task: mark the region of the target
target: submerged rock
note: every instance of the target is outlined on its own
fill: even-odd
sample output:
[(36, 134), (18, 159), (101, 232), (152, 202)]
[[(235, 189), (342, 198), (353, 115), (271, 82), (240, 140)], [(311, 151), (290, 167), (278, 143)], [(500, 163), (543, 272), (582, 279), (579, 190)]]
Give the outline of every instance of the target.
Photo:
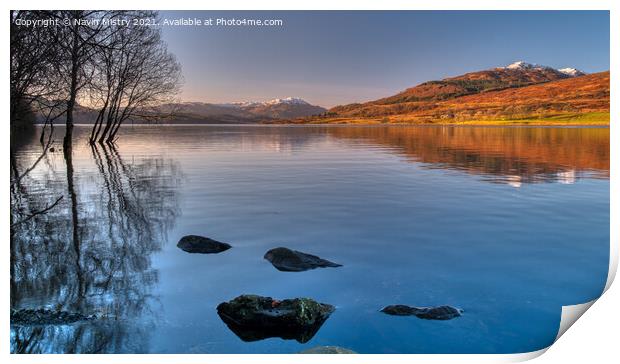
[(187, 252), (192, 253), (210, 254), (219, 253), (227, 250), (231, 248), (229, 244), (221, 242), (205, 237), (194, 235), (189, 235), (181, 238), (177, 245), (177, 247)]
[(265, 259), (272, 263), (275, 268), (281, 271), (297, 272), (304, 271), (321, 267), (341, 267), (342, 265), (326, 260), (316, 256), (282, 247), (269, 250), (264, 256)]
[(228, 302), (223, 302), (217, 306), (217, 313), (223, 321), (239, 338), (246, 342), (260, 340), (273, 337), (279, 337), (283, 339), (294, 339), (301, 343), (305, 343), (312, 338), (335, 309), (332, 305), (320, 303), (308, 298), (287, 299), (280, 301), (271, 298), (254, 295), (242, 295)]
[(73, 323), (78, 321), (91, 320), (97, 317), (93, 315), (88, 316), (72, 312), (51, 310), (47, 309), (11, 309), (11, 324), (18, 325), (61, 325)]
[(392, 305), (384, 308), (380, 311), (390, 315), (403, 316), (409, 316), (414, 315), (419, 318), (433, 320), (449, 320), (461, 316), (464, 310), (450, 306), (444, 305), (445, 306), (427, 307), (412, 307), (404, 305)]
[(357, 354), (357, 353), (349, 349), (344, 348), (336, 346), (319, 346), (301, 351), (299, 354)]

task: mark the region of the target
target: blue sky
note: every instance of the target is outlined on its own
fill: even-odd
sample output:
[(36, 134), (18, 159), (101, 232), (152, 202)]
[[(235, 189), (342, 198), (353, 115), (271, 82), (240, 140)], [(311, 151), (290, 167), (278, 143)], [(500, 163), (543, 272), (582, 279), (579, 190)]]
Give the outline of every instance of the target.
[(282, 27), (163, 27), (163, 37), (182, 65), (185, 82), (182, 99), (188, 101), (219, 102), (255, 100), (259, 101), (290, 96), (301, 97), (312, 103), (328, 107), (339, 104), (369, 100), (387, 96), (422, 82), (504, 65), (520, 60), (561, 68), (574, 67), (589, 72), (609, 70), (609, 13), (605, 11), (473, 11), (433, 12), (424, 11), (390, 12), (247, 11), (222, 12), (208, 11), (162, 11), (159, 17), (171, 19), (181, 17), (216, 18), (283, 19)]

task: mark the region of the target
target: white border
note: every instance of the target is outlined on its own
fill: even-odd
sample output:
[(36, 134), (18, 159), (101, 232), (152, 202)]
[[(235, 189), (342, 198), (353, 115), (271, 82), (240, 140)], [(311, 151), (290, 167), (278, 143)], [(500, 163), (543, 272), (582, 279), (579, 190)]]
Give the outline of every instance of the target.
[[(84, 8), (119, 9), (190, 10), (269, 10), (273, 9), (292, 10), (611, 10), (610, 22), (611, 34), (611, 63), (612, 75), (618, 70), (619, 21), (620, 2), (608, 0), (518, 0), (512, 2), (501, 0), (435, 0), (431, 1), (411, 0), (407, 1), (389, 0), (376, 1), (368, 0), (298, 0), (294, 2), (281, 0), (230, 0), (202, 4), (188, 0), (165, 1), (161, 0), (139, 0), (129, 1), (111, 0), (99, 3), (72, 0), (38, 1), (23, 0), (6, 2), (4, 16), (0, 18), (4, 30), (1, 73), (6, 83), (9, 79), (9, 34), (8, 9), (45, 9), (49, 8), (80, 9)], [(0, 285), (3, 298), (0, 319), (3, 329), (1, 333), (0, 350), (5, 362), (40, 363), (99, 363), (129, 362), (154, 364), (159, 363), (203, 363), (207, 362), (232, 363), (248, 360), (258, 363), (313, 363), (334, 359), (342, 363), (379, 363), (387, 360), (397, 363), (421, 362), (430, 363), (454, 361), (476, 363), (512, 362), (532, 359), (541, 355), (550, 348), (524, 354), (462, 355), (342, 355), (335, 357), (331, 355), (318, 356), (312, 355), (204, 355), (9, 355), (9, 294), (8, 209), (6, 209), (2, 229), (5, 244), (0, 271), (5, 273)], [(619, 243), (618, 231), (611, 228), (620, 226), (618, 210), (618, 149), (619, 129), (611, 124), (611, 179), (610, 268), (604, 295), (599, 299), (595, 309), (585, 313), (586, 319), (576, 323), (577, 329), (562, 336), (575, 320), (585, 312), (595, 301), (563, 308), (559, 343), (553, 345), (548, 354), (540, 358), (538, 362), (561, 363), (582, 362), (597, 358), (606, 362), (613, 358), (618, 359), (616, 347), (618, 328), (620, 321), (617, 309), (620, 305), (620, 292), (617, 287), (609, 289), (617, 271)], [(9, 206), (9, 177), (9, 125), (5, 118), (4, 132), (0, 134), (3, 151), (1, 183), (5, 192), (0, 195), (3, 206)], [(618, 80), (615, 76), (611, 78), (612, 95), (611, 116), (617, 111), (618, 99), (615, 91), (619, 89)], [(1, 100), (5, 117), (8, 113), (8, 88), (5, 83)]]

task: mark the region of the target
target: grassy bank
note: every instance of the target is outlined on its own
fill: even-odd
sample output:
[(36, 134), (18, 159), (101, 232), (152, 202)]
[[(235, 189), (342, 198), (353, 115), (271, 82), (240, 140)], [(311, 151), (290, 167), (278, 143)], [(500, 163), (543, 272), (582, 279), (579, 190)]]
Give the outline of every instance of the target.
[(457, 122), (454, 124), (473, 125), (610, 125), (610, 112), (593, 112), (591, 113), (554, 115), (546, 117), (533, 117), (514, 119), (492, 120), (476, 120)]
[(610, 112), (591, 112), (589, 113), (570, 113), (542, 116), (543, 117), (533, 116), (512, 118), (492, 119), (477, 119), (473, 120), (461, 119), (442, 119), (420, 118), (409, 118), (405, 115), (400, 115), (381, 117), (356, 118), (342, 117), (334, 117), (330, 118), (318, 117), (303, 118), (290, 120), (280, 120), (271, 123), (284, 124), (338, 124), (401, 125), (538, 125), (542, 126), (549, 125), (569, 125), (580, 126), (597, 125), (608, 126), (610, 123)]

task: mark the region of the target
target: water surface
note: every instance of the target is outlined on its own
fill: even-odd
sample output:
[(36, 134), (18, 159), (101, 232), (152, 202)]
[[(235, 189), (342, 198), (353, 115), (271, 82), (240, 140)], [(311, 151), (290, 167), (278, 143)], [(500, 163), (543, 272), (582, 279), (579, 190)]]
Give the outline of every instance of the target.
[[(89, 126), (77, 126), (71, 174), (60, 150), (63, 128), (56, 128), (54, 153), (48, 153), (11, 191), (17, 202), (11, 207), (18, 218), (64, 197), (51, 211), (15, 228), (11, 246), (11, 303), (13, 308), (45, 307), (98, 315), (101, 319), (68, 325), (11, 328), (11, 352), (188, 353), (292, 353), (319, 345), (338, 345), (362, 353), (504, 353), (533, 351), (551, 344), (557, 333), (562, 305), (583, 303), (599, 296), (606, 282), (609, 254), (609, 128), (333, 126), (126, 126), (116, 147), (90, 147), (86, 141)], [(248, 343), (241, 340), (218, 318), (215, 306), (247, 292), (281, 298), (308, 297), (337, 306), (335, 312), (307, 344), (274, 338)], [(268, 249), (280, 246), (301, 250), (345, 265), (341, 268), (292, 273), (278, 271), (261, 257)], [(388, 304), (431, 305), (449, 304), (465, 309), (465, 316), (445, 322), (384, 315), (378, 311)], [(189, 254), (175, 247), (178, 240), (191, 233), (231, 243), (234, 248), (217, 255)], [(35, 136), (14, 154), (18, 175), (31, 166), (43, 150)]]

